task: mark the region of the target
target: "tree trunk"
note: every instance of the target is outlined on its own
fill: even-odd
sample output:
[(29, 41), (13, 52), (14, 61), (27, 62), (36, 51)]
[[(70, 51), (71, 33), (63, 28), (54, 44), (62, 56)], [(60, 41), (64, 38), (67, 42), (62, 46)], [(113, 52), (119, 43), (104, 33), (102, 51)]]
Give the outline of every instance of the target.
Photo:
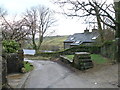
[[(117, 61), (120, 65), (120, 55), (119, 57), (120, 53), (120, 1), (118, 2), (113, 3), (115, 4), (115, 11), (117, 12), (115, 12), (117, 24), (116, 25), (116, 34), (117, 48)], [(120, 81), (119, 83), (119, 88), (120, 86)]]
[(35, 54), (39, 54), (40, 50), (39, 52), (39, 49), (36, 49), (35, 52)]
[(35, 49), (36, 51), (37, 47), (37, 46), (35, 42), (35, 35), (36, 34), (32, 35), (32, 40), (33, 46), (32, 44), (33, 49)]
[(99, 17), (98, 15), (97, 17), (98, 29), (99, 30), (100, 38), (100, 42), (103, 43), (104, 41), (103, 32), (101, 24)]
[(97, 7), (95, 8), (97, 21), (99, 33), (100, 35), (100, 42), (103, 43), (104, 41), (103, 32), (101, 22), (98, 9)]

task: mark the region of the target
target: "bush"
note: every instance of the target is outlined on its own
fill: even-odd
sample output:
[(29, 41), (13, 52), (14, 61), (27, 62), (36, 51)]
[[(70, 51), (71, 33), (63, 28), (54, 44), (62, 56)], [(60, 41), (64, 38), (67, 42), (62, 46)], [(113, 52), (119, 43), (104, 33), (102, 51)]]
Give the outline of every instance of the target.
[(11, 40), (4, 40), (3, 42), (2, 40), (3, 50), (5, 53), (13, 53), (17, 52), (17, 51), (20, 47), (19, 43), (15, 42), (17, 41)]

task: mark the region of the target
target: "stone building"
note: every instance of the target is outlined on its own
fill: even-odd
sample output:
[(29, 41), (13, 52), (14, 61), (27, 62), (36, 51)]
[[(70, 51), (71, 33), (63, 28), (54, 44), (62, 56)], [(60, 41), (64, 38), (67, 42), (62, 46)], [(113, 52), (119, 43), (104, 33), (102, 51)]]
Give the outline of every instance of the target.
[(99, 36), (98, 30), (96, 29), (92, 29), (92, 32), (88, 32), (90, 31), (86, 29), (85, 31), (84, 29), (84, 33), (76, 33), (72, 35), (68, 36), (67, 40), (64, 41), (64, 49), (66, 49), (70, 48), (74, 46), (83, 45), (91, 45), (94, 41), (95, 43), (95, 41)]

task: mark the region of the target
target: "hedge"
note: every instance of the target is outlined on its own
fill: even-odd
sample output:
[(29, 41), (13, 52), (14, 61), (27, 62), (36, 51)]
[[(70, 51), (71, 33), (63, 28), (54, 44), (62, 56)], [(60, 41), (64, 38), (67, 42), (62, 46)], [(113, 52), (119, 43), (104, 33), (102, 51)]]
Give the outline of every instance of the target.
[(101, 54), (101, 55), (111, 59), (114, 60), (116, 59), (117, 47), (116, 42), (114, 39), (113, 41), (109, 41), (105, 42), (101, 45), (96, 45), (88, 46), (82, 45), (70, 48), (63, 51), (53, 52), (48, 52), (36, 54), (38, 55), (52, 57), (57, 57), (61, 55), (72, 55), (76, 53), (74, 52), (88, 52), (92, 54)]
[(82, 45), (74, 47), (64, 50), (65, 51), (51, 52), (46, 52), (44, 53), (42, 52), (36, 55), (47, 56), (53, 56), (58, 57), (60, 55), (71, 55), (76, 53), (74, 52), (88, 52), (96, 54), (100, 53), (100, 46), (80, 46)]

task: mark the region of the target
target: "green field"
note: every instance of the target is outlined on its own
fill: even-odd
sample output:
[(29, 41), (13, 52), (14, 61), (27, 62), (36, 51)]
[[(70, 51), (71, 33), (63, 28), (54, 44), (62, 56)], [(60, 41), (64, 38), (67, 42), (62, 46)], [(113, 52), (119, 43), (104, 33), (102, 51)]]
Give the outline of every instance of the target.
[(68, 36), (53, 36), (51, 37), (45, 37), (41, 47), (42, 50), (56, 50), (56, 52), (59, 48), (59, 50), (63, 50), (64, 46), (63, 42), (65, 41), (63, 40), (66, 40)]
[[(57, 51), (65, 49), (64, 48), (64, 43), (63, 43), (67, 38), (69, 36), (66, 35), (64, 36), (51, 36), (47, 37), (49, 36), (45, 37), (44, 38), (44, 39), (40, 49), (43, 50)], [(25, 48), (32, 49), (31, 45), (28, 43), (25, 47)], [(38, 42), (38, 39), (36, 39), (36, 42)], [(31, 40), (30, 42), (32, 42)]]

